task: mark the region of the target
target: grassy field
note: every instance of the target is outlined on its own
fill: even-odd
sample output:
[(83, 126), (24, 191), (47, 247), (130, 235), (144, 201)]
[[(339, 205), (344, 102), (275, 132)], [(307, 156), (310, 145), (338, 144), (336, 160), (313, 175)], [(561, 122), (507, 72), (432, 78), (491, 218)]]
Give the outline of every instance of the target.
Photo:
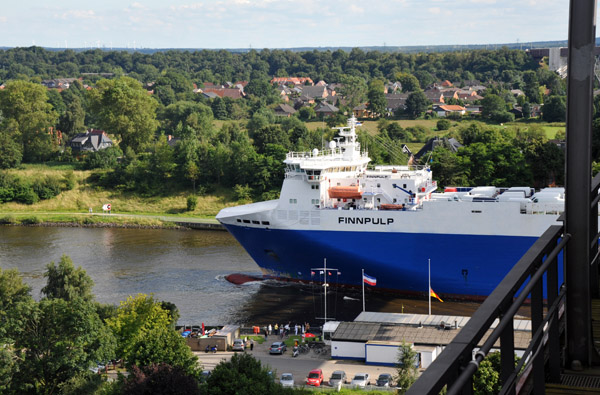
[[(223, 190), (203, 196), (198, 196), (198, 203), (196, 209), (192, 211), (187, 211), (187, 198), (190, 192), (177, 192), (168, 196), (144, 197), (130, 193), (109, 191), (91, 186), (86, 181), (90, 175), (90, 171), (73, 170), (73, 166), (50, 164), (46, 165), (25, 165), (18, 169), (8, 170), (22, 178), (37, 178), (45, 176), (50, 176), (61, 178), (72, 172), (75, 177), (76, 185), (72, 190), (63, 192), (54, 198), (40, 201), (32, 205), (11, 202), (0, 204), (0, 219), (5, 223), (12, 223), (67, 222), (90, 225), (97, 223), (129, 224), (143, 226), (173, 226), (168, 223), (164, 224), (162, 220), (150, 216), (162, 216), (190, 217), (204, 219), (212, 219), (225, 206), (235, 204), (226, 198), (229, 194)], [(88, 215), (91, 207), (93, 214), (102, 214), (102, 207), (106, 204), (111, 204), (112, 214), (146, 215), (150, 217), (144, 218), (124, 217), (116, 216)]]

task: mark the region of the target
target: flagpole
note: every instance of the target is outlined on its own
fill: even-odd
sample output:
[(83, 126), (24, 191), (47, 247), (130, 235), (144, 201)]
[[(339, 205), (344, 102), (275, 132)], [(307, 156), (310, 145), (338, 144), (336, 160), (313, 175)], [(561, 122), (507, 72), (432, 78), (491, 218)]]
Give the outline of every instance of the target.
[(363, 313), (365, 310), (365, 298), (364, 287), (365, 289), (364, 282), (364, 269), (362, 269), (362, 276), (361, 280), (362, 284), (362, 288), (363, 306)]
[(324, 321), (326, 324), (327, 320), (327, 285), (328, 287), (327, 280), (327, 273), (326, 258), (324, 258), (324, 285), (323, 283), (324, 289)]
[(431, 315), (431, 282), (430, 275), (431, 271), (430, 266), (430, 259), (428, 259), (428, 287), (429, 287), (428, 291), (429, 309), (429, 315)]

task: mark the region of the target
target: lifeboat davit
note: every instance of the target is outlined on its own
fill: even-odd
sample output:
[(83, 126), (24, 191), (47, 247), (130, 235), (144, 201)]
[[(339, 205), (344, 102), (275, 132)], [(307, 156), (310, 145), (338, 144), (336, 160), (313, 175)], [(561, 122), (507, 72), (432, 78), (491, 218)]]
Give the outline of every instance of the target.
[(363, 192), (359, 190), (359, 186), (333, 186), (328, 189), (329, 196), (330, 198), (345, 199), (358, 199), (362, 198)]

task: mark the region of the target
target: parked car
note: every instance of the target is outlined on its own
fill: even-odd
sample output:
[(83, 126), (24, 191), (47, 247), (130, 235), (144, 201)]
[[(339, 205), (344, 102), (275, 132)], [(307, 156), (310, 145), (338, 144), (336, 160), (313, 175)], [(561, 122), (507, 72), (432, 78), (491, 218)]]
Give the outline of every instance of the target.
[(323, 380), (323, 374), (321, 369), (315, 369), (310, 371), (307, 377), (306, 381), (307, 385), (319, 386), (322, 384)]
[(393, 379), (392, 375), (388, 373), (381, 373), (376, 381), (376, 385), (380, 387), (389, 387), (393, 385), (392, 383)]
[(242, 339), (235, 339), (233, 343), (232, 350), (235, 351), (244, 351), (245, 347), (244, 342)]
[(286, 351), (286, 347), (285, 343), (281, 342), (273, 342), (269, 350), (269, 353), (272, 354), (282, 354)]
[(292, 373), (283, 373), (281, 376), (280, 380), (280, 384), (284, 387), (293, 387), (294, 385), (294, 381)]
[(357, 373), (354, 377), (351, 382), (352, 387), (357, 387), (364, 388), (368, 385), (370, 385), (370, 377), (368, 373)]
[(201, 373), (200, 380), (202, 382), (206, 382), (210, 376), (211, 375), (211, 371), (207, 370), (203, 370)]
[(344, 384), (348, 383), (347, 382), (347, 377), (345, 372), (340, 370), (337, 370), (332, 373), (329, 379), (329, 385), (333, 387), (337, 387), (339, 383)]

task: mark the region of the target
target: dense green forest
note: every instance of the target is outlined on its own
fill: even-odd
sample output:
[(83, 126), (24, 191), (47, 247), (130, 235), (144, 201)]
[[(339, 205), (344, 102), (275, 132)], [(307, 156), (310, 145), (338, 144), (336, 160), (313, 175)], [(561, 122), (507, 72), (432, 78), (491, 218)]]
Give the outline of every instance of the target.
[[(361, 132), (360, 138), (375, 163), (408, 160), (399, 154), (404, 143), (423, 143), (434, 134), (455, 137), (466, 146), (455, 153), (440, 147), (428, 159), (440, 184), (544, 185), (562, 182), (563, 153), (554, 143), (550, 143), (538, 121), (563, 122), (565, 109), (565, 81), (523, 51), (507, 49), (415, 54), (354, 50), (292, 52), (288, 50), (268, 50), (233, 53), (226, 51), (169, 51), (150, 54), (95, 50), (83, 51), (49, 51), (39, 47), (0, 50), (0, 169), (18, 168), (22, 163), (65, 162), (84, 169), (96, 169), (89, 182), (98, 187), (150, 196), (185, 190), (203, 194), (221, 186), (234, 191), (234, 199), (264, 199), (276, 196), (283, 177), (282, 161), (288, 151), (310, 150), (333, 138), (332, 126), (343, 124), (355, 106), (364, 103), (374, 116), (382, 118), (375, 133)], [(432, 130), (419, 126), (402, 128), (395, 120), (436, 117), (422, 91), (446, 79), (460, 87), (476, 84), (483, 86), (480, 114), (452, 118)], [(273, 110), (283, 99), (272, 79), (277, 76), (305, 77), (337, 85), (339, 113), (324, 119), (314, 113), (318, 102), (303, 106), (291, 117), (276, 116)], [(5, 173), (0, 178), (0, 202), (17, 201), (28, 203), (51, 197), (69, 188), (68, 180), (40, 179), (33, 183)], [(68, 144), (73, 137), (89, 128), (105, 130), (114, 142), (114, 147), (84, 154), (74, 154)], [(210, 83), (219, 85), (239, 81), (246, 83), (243, 98), (206, 97), (193, 89)], [(397, 80), (403, 88), (398, 93), (408, 94), (405, 110), (385, 115), (381, 106), (385, 106), (384, 85)], [(66, 89), (49, 89), (41, 82), (58, 78), (78, 78)], [(524, 119), (512, 124), (516, 116), (510, 111), (518, 106)], [(542, 106), (541, 116), (535, 119), (533, 108)], [(447, 104), (464, 104), (462, 100), (450, 99)], [(318, 127), (308, 127), (312, 121), (321, 121)]]

